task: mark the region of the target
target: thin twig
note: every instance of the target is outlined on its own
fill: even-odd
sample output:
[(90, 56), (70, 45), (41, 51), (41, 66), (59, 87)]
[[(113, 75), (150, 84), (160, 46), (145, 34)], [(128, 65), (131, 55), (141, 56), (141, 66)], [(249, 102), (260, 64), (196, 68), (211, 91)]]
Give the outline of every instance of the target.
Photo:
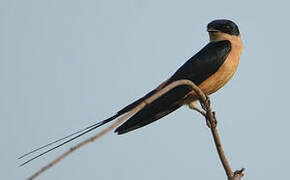
[(214, 140), (218, 154), (228, 178), (234, 177), (233, 176), (233, 172), (230, 166), (229, 162), (228, 162), (223, 149), (221, 142), (216, 126), (216, 122), (215, 114), (212, 112), (209, 99), (207, 97), (207, 101), (203, 101), (202, 103), (204, 103), (206, 112), (207, 112), (207, 116), (208, 120), (211, 124), (211, 127), (210, 127)]
[[(183, 85), (187, 85), (191, 87), (195, 92), (198, 96), (202, 106), (206, 112), (206, 116), (211, 123), (211, 128), (212, 132), (219, 156), (221, 160), (227, 175), (228, 175), (228, 179), (233, 180), (239, 180), (237, 179), (229, 179), (235, 177), (234, 174), (240, 175), (243, 171), (243, 169), (238, 173), (233, 173), (225, 157), (215, 125), (216, 125), (216, 122), (214, 114), (211, 110), (210, 103), (208, 97), (192, 82), (188, 80), (180, 80), (172, 83), (167, 86), (159, 91), (155, 94), (145, 100), (133, 109), (119, 119), (110, 126), (99, 133), (89, 138), (74, 146), (67, 151), (62, 154), (57, 158), (42, 168), (30, 177), (28, 180), (32, 180), (62, 160), (70, 154), (81, 147), (93, 141), (102, 136), (116, 127), (131, 116), (141, 110), (147, 105), (151, 103), (172, 89), (178, 86)], [(204, 115), (201, 111), (200, 113)]]
[(81, 147), (89, 143), (90, 142), (92, 142), (103, 135), (110, 131), (116, 127), (131, 116), (139, 111), (145, 107), (146, 105), (151, 103), (161, 96), (163, 95), (172, 89), (177, 86), (184, 85), (188, 85), (192, 84), (191, 81), (187, 80), (180, 80), (182, 81), (178, 81), (174, 82), (162, 89), (157, 93), (148, 98), (141, 103), (133, 109), (119, 119), (110, 126), (99, 133), (85, 140), (74, 146), (67, 151), (62, 154), (57, 158), (42, 168), (30, 177), (29, 176), (28, 180), (32, 180), (38, 176), (42, 173), (50, 168), (62, 160), (70, 154)]
[(42, 168), (30, 177), (29, 176), (28, 180), (32, 180), (38, 176), (42, 173), (50, 168), (62, 160), (70, 154), (81, 147), (91, 142), (105, 134), (116, 127), (125, 120), (131, 115), (134, 114), (137, 109), (138, 108), (134, 108), (135, 111), (131, 111), (125, 115), (120, 118), (120, 119), (110, 126), (94, 136), (91, 137), (72, 147), (67, 151), (62, 154), (57, 158)]
[(190, 107), (205, 116), (207, 124), (211, 130), (211, 131), (215, 144), (219, 157), (224, 168), (226, 174), (229, 180), (240, 180), (243, 176), (244, 175), (243, 172), (245, 169), (243, 168), (234, 172), (233, 172), (229, 163), (225, 155), (221, 142), (218, 132), (216, 127), (217, 123), (215, 115), (216, 114), (212, 111), (210, 102), (209, 97), (208, 97), (197, 87), (192, 86), (193, 90), (196, 92), (199, 97), (199, 100), (203, 109), (206, 111), (206, 115), (203, 114), (205, 113), (201, 110), (197, 108), (193, 107)]

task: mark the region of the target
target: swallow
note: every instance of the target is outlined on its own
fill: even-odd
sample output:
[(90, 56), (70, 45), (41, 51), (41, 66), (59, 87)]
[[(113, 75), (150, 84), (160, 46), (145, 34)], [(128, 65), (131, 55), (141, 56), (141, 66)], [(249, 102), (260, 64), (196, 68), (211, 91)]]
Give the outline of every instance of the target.
[[(218, 19), (211, 22), (207, 25), (207, 31), (209, 35), (209, 43), (187, 61), (167, 80), (162, 83), (156, 88), (144, 96), (123, 108), (114, 115), (107, 119), (58, 140), (36, 149), (20, 157), (21, 158), (50, 145), (70, 137), (72, 138), (35, 157), (22, 164), (23, 165), (40, 156), (69, 142), (107, 123), (128, 112), (138, 105), (147, 98), (156, 93), (171, 83), (175, 81), (184, 79), (189, 80), (196, 84), (207, 96), (215, 92), (224, 86), (232, 77), (236, 71), (238, 66), (240, 57), (243, 47), (240, 32), (238, 26), (233, 21), (224, 19)], [(117, 134), (121, 135), (145, 126), (169, 114), (184, 105), (188, 105), (190, 106), (198, 101), (194, 91), (187, 86), (178, 86), (157, 99), (132, 116), (115, 130)]]

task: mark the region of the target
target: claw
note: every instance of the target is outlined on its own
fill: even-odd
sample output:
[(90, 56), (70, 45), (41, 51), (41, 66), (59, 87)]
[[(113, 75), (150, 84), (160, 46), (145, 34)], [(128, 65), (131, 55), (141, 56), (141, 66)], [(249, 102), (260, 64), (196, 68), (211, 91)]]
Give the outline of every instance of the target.
[(208, 96), (207, 95), (205, 102), (201, 101), (200, 100), (201, 104), (200, 102), (202, 108), (206, 111), (207, 111), (207, 110), (210, 105), (210, 100)]
[(215, 112), (211, 112), (213, 113), (213, 120), (211, 121), (208, 114), (206, 114), (206, 123), (209, 128), (215, 128), (217, 125), (217, 121), (215, 116)]

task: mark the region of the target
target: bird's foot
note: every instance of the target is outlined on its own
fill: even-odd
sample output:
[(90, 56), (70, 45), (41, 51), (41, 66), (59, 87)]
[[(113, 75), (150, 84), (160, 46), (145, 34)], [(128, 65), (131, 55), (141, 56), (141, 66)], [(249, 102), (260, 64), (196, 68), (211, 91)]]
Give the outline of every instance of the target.
[(193, 101), (188, 104), (189, 108), (194, 110), (198, 112), (204, 116), (206, 117), (206, 112), (201, 109), (198, 108), (198, 101)]
[(213, 118), (208, 117), (210, 116), (207, 112), (206, 117), (206, 123), (209, 128), (215, 128), (217, 126), (217, 122), (215, 114), (215, 112), (212, 112)]
[(201, 101), (200, 102), (202, 108), (206, 111), (207, 111), (210, 106), (210, 102), (211, 104), (210, 99), (207, 95), (205, 102)]

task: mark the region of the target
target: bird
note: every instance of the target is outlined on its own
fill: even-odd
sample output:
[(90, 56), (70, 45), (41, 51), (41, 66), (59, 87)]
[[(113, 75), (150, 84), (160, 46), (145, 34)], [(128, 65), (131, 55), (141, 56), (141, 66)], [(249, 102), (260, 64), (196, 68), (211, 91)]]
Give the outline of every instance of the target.
[[(207, 26), (207, 30), (209, 34), (210, 42), (196, 54), (193, 56), (183, 65), (167, 80), (162, 83), (155, 89), (136, 101), (119, 111), (116, 115), (121, 115), (129, 111), (141, 102), (154, 94), (174, 81), (185, 79), (189, 80), (196, 84), (207, 96), (215, 92), (225, 85), (232, 77), (236, 71), (239, 63), (239, 61), (243, 46), (238, 26), (231, 20), (220, 19), (210, 22)], [(192, 98), (195, 92), (188, 87), (182, 86), (174, 89), (165, 95), (156, 100), (151, 104), (135, 114), (115, 130), (116, 133), (121, 135), (147, 125), (165, 116), (174, 111), (183, 105), (194, 105), (198, 98)]]
[[(209, 35), (209, 42), (203, 48), (190, 58), (168, 79), (147, 94), (121, 109), (115, 115), (81, 130), (36, 149), (18, 158), (20, 159), (34, 152), (70, 137), (73, 137), (64, 142), (27, 161), (21, 165), (23, 165), (69, 142), (105, 124), (130, 111), (146, 99), (150, 97), (171, 83), (180, 80), (189, 80), (196, 84), (206, 95), (210, 95), (221, 88), (232, 78), (236, 71), (238, 66), (243, 47), (243, 45), (239, 29), (236, 23), (227, 19), (215, 19), (207, 24), (207, 31)], [(113, 131), (119, 135), (127, 133), (145, 126), (162, 118), (184, 105), (189, 105), (190, 108), (198, 101), (194, 91), (189, 86), (178, 86), (157, 99), (133, 115)]]

